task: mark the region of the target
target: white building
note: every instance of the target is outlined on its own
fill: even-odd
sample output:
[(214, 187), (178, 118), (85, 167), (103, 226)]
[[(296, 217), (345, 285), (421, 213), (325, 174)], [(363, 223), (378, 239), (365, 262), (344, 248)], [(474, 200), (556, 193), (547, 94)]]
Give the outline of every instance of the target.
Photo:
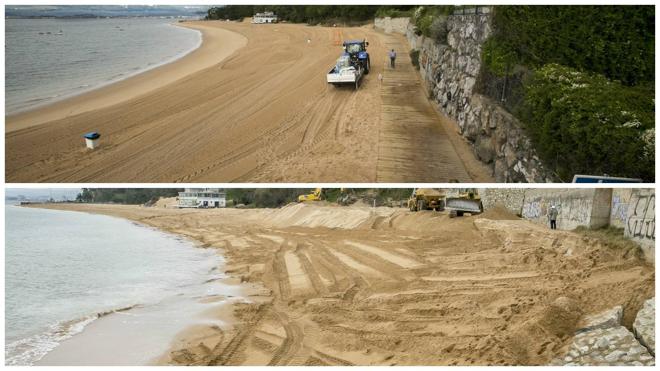
[(253, 17), (252, 19), (252, 23), (258, 24), (271, 23), (277, 23), (278, 19), (277, 15), (272, 12), (268, 11), (266, 12), (260, 13), (256, 13)]
[(178, 203), (178, 208), (215, 208), (226, 207), (226, 193), (218, 188), (186, 188), (183, 192), (179, 192)]

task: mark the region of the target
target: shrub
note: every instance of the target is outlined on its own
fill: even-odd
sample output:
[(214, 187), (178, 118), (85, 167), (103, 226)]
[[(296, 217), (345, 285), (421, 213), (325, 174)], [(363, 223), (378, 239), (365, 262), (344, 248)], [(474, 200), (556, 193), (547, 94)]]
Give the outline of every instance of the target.
[(517, 6), (496, 6), (493, 17), (493, 40), (488, 49), (489, 53), (494, 54), (488, 67), (498, 68), (498, 64), (504, 56), (506, 61), (537, 68), (550, 63), (555, 63), (602, 74), (612, 80), (618, 80), (627, 85), (633, 86), (645, 81), (654, 81), (655, 67), (654, 43), (655, 39), (655, 15), (654, 6)]
[(423, 35), (427, 37), (432, 37), (436, 40), (441, 41), (437, 37), (442, 37), (439, 23), (435, 26), (438, 28), (434, 37), (432, 30), (434, 22), (437, 18), (443, 19), (447, 15), (451, 14), (455, 6), (443, 5), (438, 6), (421, 6), (415, 9), (411, 20), (415, 26), (415, 32), (418, 36)]
[(413, 15), (413, 11), (410, 9), (405, 10), (388, 7), (382, 6), (384, 7), (379, 8), (377, 12), (376, 13), (376, 17), (382, 18), (385, 17), (397, 18), (398, 17), (410, 17)]
[(411, 61), (414, 67), (418, 70), (420, 69), (419, 58), (419, 50), (413, 50), (415, 49), (411, 50), (409, 54), (411, 59)]
[(639, 178), (654, 182), (654, 95), (652, 90), (625, 86), (617, 82), (610, 81), (601, 75), (582, 72), (555, 64), (549, 64), (539, 69), (526, 87), (525, 101), (520, 116), (546, 165), (552, 167), (563, 181), (570, 180), (574, 174), (608, 175)]

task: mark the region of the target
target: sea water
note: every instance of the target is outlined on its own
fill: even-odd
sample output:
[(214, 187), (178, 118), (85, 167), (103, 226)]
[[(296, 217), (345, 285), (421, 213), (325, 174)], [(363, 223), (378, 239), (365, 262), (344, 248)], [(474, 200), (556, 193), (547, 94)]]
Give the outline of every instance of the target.
[[(222, 294), (236, 295), (236, 290), (218, 283), (222, 258), (216, 251), (197, 247), (190, 241), (118, 218), (84, 213), (27, 208), (7, 205), (5, 211), (6, 222), (5, 277), (5, 357), (7, 365), (32, 365), (51, 352), (55, 353), (77, 337), (87, 336), (69, 355), (64, 351), (47, 364), (146, 364), (163, 353), (178, 332), (195, 323), (204, 321), (195, 319), (206, 307), (198, 303), (199, 299)], [(108, 348), (123, 352), (120, 358), (112, 351), (113, 358), (104, 358)], [(103, 349), (105, 353), (94, 354), (95, 349)]]
[(5, 106), (6, 114), (21, 112), (96, 88), (117, 81), (177, 59), (201, 45), (201, 35), (198, 31), (176, 26), (175, 20), (155, 18), (118, 18), (96, 19), (5, 19)]

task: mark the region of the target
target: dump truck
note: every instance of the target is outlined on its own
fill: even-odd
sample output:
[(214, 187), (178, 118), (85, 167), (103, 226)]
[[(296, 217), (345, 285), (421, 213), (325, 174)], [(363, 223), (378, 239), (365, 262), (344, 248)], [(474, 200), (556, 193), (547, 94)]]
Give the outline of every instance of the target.
[(410, 211), (432, 210), (439, 211), (444, 211), (445, 207), (446, 197), (444, 191), (433, 189), (427, 189), (421, 188), (419, 189), (414, 189), (408, 201), (408, 207)]
[(298, 202), (302, 202), (321, 201), (323, 198), (323, 188), (316, 188), (312, 193), (308, 194), (299, 195), (298, 198)]
[(446, 209), (448, 209), (450, 217), (462, 216), (466, 213), (470, 213), (471, 215), (483, 213), (483, 204), (477, 189), (475, 188), (460, 188), (456, 196), (451, 196), (446, 198)]
[(331, 84), (335, 86), (350, 84), (354, 86), (357, 91), (359, 84), (363, 76), (369, 73), (370, 69), (370, 58), (366, 48), (369, 43), (365, 40), (349, 40), (343, 42), (343, 49), (344, 51), (327, 75), (327, 83)]

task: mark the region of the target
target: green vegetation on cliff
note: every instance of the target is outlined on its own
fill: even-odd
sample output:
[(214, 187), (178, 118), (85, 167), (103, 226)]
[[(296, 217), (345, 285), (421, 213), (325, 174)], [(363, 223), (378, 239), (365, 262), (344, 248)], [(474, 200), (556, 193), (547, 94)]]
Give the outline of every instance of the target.
[(562, 180), (568, 182), (575, 173), (641, 178), (647, 181), (654, 181), (654, 130), (655, 126), (654, 97), (655, 62), (654, 49), (654, 6), (496, 6), (493, 13), (493, 34), (484, 45), (482, 79), (479, 88), (480, 92), (500, 101), (524, 123), (542, 159)]
[(497, 6), (494, 11), (492, 41), (484, 51), (485, 54), (506, 55), (509, 63), (523, 65), (535, 68), (552, 63), (601, 74), (612, 80), (617, 80), (626, 85), (633, 86), (654, 81), (654, 23), (655, 15), (653, 6)]
[(654, 101), (645, 89), (624, 86), (618, 82), (608, 80), (602, 75), (584, 72), (555, 64), (548, 64), (536, 71), (531, 80), (526, 86), (525, 101), (520, 113), (521, 118), (528, 123), (527, 130), (536, 144), (536, 149), (547, 165), (555, 169), (562, 180), (570, 180), (573, 174), (602, 174), (632, 176), (652, 181), (654, 174), (655, 141), (654, 136)]

